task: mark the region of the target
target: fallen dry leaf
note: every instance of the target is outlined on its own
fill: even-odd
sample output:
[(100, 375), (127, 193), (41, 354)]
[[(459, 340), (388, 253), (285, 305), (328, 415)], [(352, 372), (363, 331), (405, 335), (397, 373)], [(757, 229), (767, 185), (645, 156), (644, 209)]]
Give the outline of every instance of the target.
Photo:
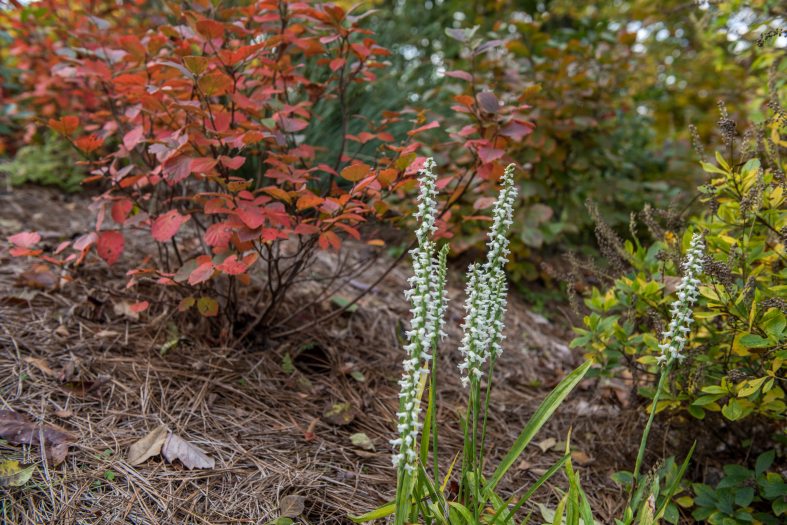
[(305, 508), (305, 497), (300, 495), (289, 495), (283, 497), (280, 503), (281, 516), (291, 518), (295, 518), (301, 515)]
[(532, 463), (524, 459), (517, 464), (517, 469), (520, 470), (524, 471), (530, 469), (533, 465)]
[(580, 465), (586, 465), (592, 461), (592, 458), (586, 453), (580, 450), (576, 450), (571, 452), (572, 461), (574, 461)]
[(6, 460), (0, 462), (0, 487), (20, 487), (29, 481), (35, 468), (34, 464), (21, 464), (15, 460)]
[(166, 440), (168, 432), (168, 428), (164, 425), (160, 425), (145, 436), (131, 445), (128, 452), (127, 460), (130, 465), (135, 466), (140, 464), (152, 457), (160, 454), (163, 445)]
[(69, 360), (63, 367), (58, 375), (58, 381), (65, 382), (73, 380), (76, 374), (76, 365), (73, 360)]
[(537, 443), (537, 445), (541, 450), (542, 452), (546, 452), (557, 444), (557, 440), (554, 438), (550, 437), (550, 438), (545, 439)]
[(34, 265), (20, 274), (18, 278), (18, 285), (27, 287), (47, 290), (57, 288), (59, 284), (59, 278), (51, 269), (49, 265), (41, 263)]
[(139, 313), (136, 309), (132, 308), (133, 304), (127, 301), (123, 300), (113, 304), (113, 310), (116, 315), (126, 317), (132, 320), (139, 320)]
[(38, 369), (46, 375), (50, 377), (56, 377), (58, 374), (48, 366), (47, 362), (44, 359), (32, 357), (25, 357), (24, 360), (27, 363), (32, 365)]
[(101, 330), (95, 334), (95, 337), (102, 338), (110, 338), (115, 337), (120, 335), (120, 333), (116, 331), (110, 330)]
[(68, 381), (61, 385), (61, 388), (80, 398), (84, 398), (98, 389), (109, 381), (110, 376), (106, 375), (101, 375), (92, 381), (88, 380)]
[(206, 468), (211, 469), (215, 467), (215, 460), (207, 455), (202, 449), (186, 441), (171, 432), (161, 450), (161, 453), (167, 461), (172, 462), (177, 459), (188, 469), (200, 468), (201, 469)]
[(53, 466), (64, 462), (69, 445), (76, 442), (76, 438), (65, 430), (50, 424), (35, 424), (25, 415), (8, 410), (0, 410), (0, 437), (13, 444), (36, 444), (40, 446), (42, 441), (47, 459), (52, 461)]
[(370, 451), (375, 451), (375, 447), (373, 442), (366, 434), (361, 432), (362, 433), (356, 433), (351, 435), (350, 438), (353, 445), (362, 449)]
[(335, 425), (342, 426), (349, 424), (356, 418), (356, 410), (348, 403), (335, 403), (327, 409), (324, 415), (324, 419)]

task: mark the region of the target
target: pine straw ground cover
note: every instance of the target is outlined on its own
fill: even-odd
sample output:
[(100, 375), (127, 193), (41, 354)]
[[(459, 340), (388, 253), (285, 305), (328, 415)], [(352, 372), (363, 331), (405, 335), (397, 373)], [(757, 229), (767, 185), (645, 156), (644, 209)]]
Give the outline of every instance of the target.
[[(13, 410), (38, 422), (59, 425), (77, 437), (62, 465), (46, 467), (37, 448), (0, 442), (0, 457), (39, 464), (30, 483), (20, 488), (1, 488), (3, 523), (100, 524), (120, 523), (149, 524), (264, 523), (278, 516), (284, 496), (301, 495), (305, 506), (299, 520), (305, 523), (347, 523), (347, 513), (361, 513), (391, 499), (396, 483), (388, 442), (394, 430), (401, 357), (399, 326), (408, 313), (402, 293), (406, 283), (406, 264), (392, 272), (349, 313), (321, 326), (285, 338), (245, 344), (211, 338), (202, 325), (189, 325), (162, 307), (135, 317), (124, 307), (147, 290), (126, 291), (124, 272), (97, 263), (85, 269), (80, 279), (58, 289), (34, 289), (19, 280), (21, 261), (9, 259), (3, 248), (0, 273), (0, 409)], [(608, 479), (613, 471), (631, 467), (644, 419), (642, 408), (628, 406), (632, 397), (627, 386), (586, 380), (536, 438), (541, 448), (532, 447), (509, 480), (509, 489), (521, 491), (560, 456), (561, 442), (571, 426), (575, 458), (597, 515), (606, 521), (622, 504), (621, 492)], [(506, 350), (500, 362), (490, 434), (492, 455), (501, 457), (543, 397), (579, 360), (564, 346), (569, 334), (531, 313), (514, 297), (508, 314)], [(72, 199), (53, 192), (23, 189), (0, 195), (0, 238), (22, 229), (50, 231), (67, 236), (84, 228)], [(126, 461), (129, 446), (161, 424), (207, 452), (216, 461), (213, 470), (189, 470), (156, 456), (135, 467)], [(463, 391), (456, 372), (457, 354), (440, 355), (441, 440), (453, 450), (462, 450), (456, 415), (447, 407), (459, 406)], [(689, 432), (666, 432), (668, 426), (682, 422), (664, 417), (652, 441), (650, 464), (658, 455), (686, 452)], [(458, 340), (463, 284), (450, 275), (449, 338)], [(339, 402), (349, 404), (346, 424), (324, 414)], [(350, 435), (364, 432), (375, 447), (371, 451), (352, 444)], [(552, 487), (544, 487), (538, 499), (547, 505), (555, 503)], [(355, 282), (341, 293), (352, 297), (365, 283)], [(311, 291), (304, 288), (288, 308), (301, 303)], [(326, 300), (324, 312), (337, 307)], [(375, 269), (363, 279), (373, 282)], [(144, 249), (132, 243), (126, 250)]]

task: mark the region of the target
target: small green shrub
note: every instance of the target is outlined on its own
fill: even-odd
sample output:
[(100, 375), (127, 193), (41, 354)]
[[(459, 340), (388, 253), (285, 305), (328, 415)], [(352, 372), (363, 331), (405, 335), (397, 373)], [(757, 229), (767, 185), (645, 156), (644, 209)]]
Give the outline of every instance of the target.
[(77, 159), (70, 145), (63, 139), (52, 133), (45, 135), (42, 143), (36, 143), (24, 146), (17, 151), (13, 160), (5, 163), (0, 163), (0, 171), (8, 175), (10, 184), (16, 186), (28, 183), (56, 187), (68, 192), (74, 192), (80, 190), (83, 174), (79, 167), (75, 166)]
[(693, 484), (692, 488), (695, 495), (692, 502), (696, 506), (691, 516), (698, 521), (704, 521), (712, 525), (730, 525), (760, 523), (766, 525), (776, 525), (785, 521), (783, 517), (787, 512), (787, 485), (779, 473), (769, 470), (774, 462), (775, 451), (771, 450), (762, 454), (757, 458), (754, 470), (735, 464), (725, 466), (723, 477), (714, 487), (700, 483)]

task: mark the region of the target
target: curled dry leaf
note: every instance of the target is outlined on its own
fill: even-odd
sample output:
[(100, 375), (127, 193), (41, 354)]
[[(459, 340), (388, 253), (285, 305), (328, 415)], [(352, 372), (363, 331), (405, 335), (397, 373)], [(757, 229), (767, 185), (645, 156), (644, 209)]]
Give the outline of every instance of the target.
[(159, 455), (163, 445), (167, 437), (168, 430), (165, 425), (161, 425), (133, 444), (129, 448), (127, 460), (130, 465), (135, 466), (142, 463), (151, 457)]
[(206, 468), (211, 469), (215, 467), (215, 460), (207, 455), (202, 449), (186, 441), (177, 435), (170, 433), (160, 452), (168, 462), (172, 462), (177, 459), (180, 460), (183, 465), (189, 469), (197, 468), (202, 469)]
[(46, 458), (51, 461), (54, 466), (64, 462), (69, 445), (76, 442), (76, 438), (62, 428), (49, 424), (40, 425), (33, 422), (26, 416), (9, 410), (0, 410), (0, 438), (6, 439), (9, 443), (16, 444), (41, 445), (43, 441)]

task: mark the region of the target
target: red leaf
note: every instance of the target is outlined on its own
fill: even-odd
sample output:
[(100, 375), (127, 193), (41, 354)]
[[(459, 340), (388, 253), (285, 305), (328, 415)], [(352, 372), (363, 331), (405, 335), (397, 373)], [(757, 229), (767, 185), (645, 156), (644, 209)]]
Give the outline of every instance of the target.
[(206, 281), (212, 277), (214, 270), (214, 266), (212, 262), (208, 261), (201, 264), (189, 275), (188, 282), (191, 286), (196, 285)]
[(56, 120), (51, 118), (48, 123), (51, 129), (60, 134), (65, 136), (69, 136), (77, 129), (79, 122), (78, 116), (66, 116)]
[(500, 131), (500, 134), (506, 136), (510, 137), (517, 141), (521, 141), (526, 136), (532, 133), (534, 127), (533, 123), (515, 120), (505, 125)]
[(139, 125), (124, 135), (123, 140), (123, 144), (125, 148), (129, 151), (133, 150), (136, 145), (139, 144), (144, 132), (144, 129), (142, 125)]
[(277, 116), (276, 121), (282, 130), (287, 133), (294, 133), (302, 130), (308, 127), (308, 123), (304, 120), (279, 116)]
[(222, 165), (229, 169), (234, 170), (239, 169), (245, 162), (245, 157), (241, 156), (230, 157), (221, 155), (219, 159)]
[(149, 302), (147, 301), (142, 301), (130, 305), (129, 308), (132, 312), (139, 313), (145, 311), (149, 306)]
[(486, 146), (478, 147), (478, 154), (482, 162), (486, 164), (494, 161), (500, 158), (504, 155), (505, 151), (501, 149), (498, 149)]
[(206, 173), (210, 171), (215, 167), (219, 160), (211, 157), (201, 157), (197, 158), (191, 159), (189, 168), (191, 172), (198, 173)]
[(41, 238), (40, 234), (36, 232), (21, 232), (16, 234), (9, 237), (8, 241), (18, 247), (25, 248), (30, 248), (39, 242), (40, 242)]
[(94, 232), (90, 232), (90, 233), (83, 235), (76, 239), (73, 245), (74, 249), (78, 251), (82, 251), (93, 245), (97, 241), (98, 235)]
[(224, 25), (216, 21), (207, 19), (205, 20), (201, 20), (196, 23), (197, 32), (203, 36), (213, 39), (222, 37), (224, 33)]
[(204, 236), (205, 241), (208, 246), (223, 248), (228, 246), (233, 234), (234, 227), (228, 223), (225, 222), (221, 222), (210, 225), (206, 230)]
[(297, 225), (293, 232), (298, 235), (311, 235), (319, 233), (319, 228), (311, 224), (302, 223)]
[(256, 229), (264, 223), (265, 217), (260, 207), (247, 203), (240, 203), (236, 211), (237, 215), (245, 225), (252, 229)]
[(471, 74), (464, 71), (456, 71), (449, 71), (445, 72), (445, 76), (456, 78), (470, 82), (474, 79)]
[(247, 264), (243, 261), (239, 261), (236, 254), (232, 254), (224, 260), (221, 264), (217, 266), (217, 269), (228, 275), (238, 275), (244, 273), (248, 268)]
[(182, 224), (189, 220), (189, 215), (182, 215), (176, 210), (170, 210), (170, 211), (156, 218), (151, 228), (151, 233), (154, 239), (159, 242), (165, 242), (173, 238), (178, 231)]
[(407, 132), (408, 136), (413, 136), (424, 131), (431, 129), (440, 127), (440, 123), (437, 121), (434, 121), (422, 126), (414, 129)]
[(166, 179), (170, 186), (178, 183), (187, 178), (191, 172), (191, 158), (186, 156), (176, 156), (166, 160), (162, 166), (162, 169)]
[(94, 134), (81, 137), (75, 141), (76, 147), (85, 153), (90, 153), (94, 151), (99, 148), (103, 144), (104, 140)]
[(119, 231), (112, 230), (99, 232), (97, 244), (97, 254), (111, 266), (119, 259), (123, 252), (124, 248), (124, 235)]
[(346, 61), (344, 58), (335, 58), (330, 61), (329, 66), (331, 70), (335, 72), (341, 68), (345, 65)]
[(115, 222), (119, 224), (123, 224), (127, 219), (129, 214), (133, 208), (133, 203), (128, 199), (124, 198), (114, 202), (111, 209), (111, 214), (112, 218)]
[(488, 208), (493, 205), (495, 201), (495, 197), (481, 197), (476, 199), (472, 206), (476, 210), (484, 209)]

